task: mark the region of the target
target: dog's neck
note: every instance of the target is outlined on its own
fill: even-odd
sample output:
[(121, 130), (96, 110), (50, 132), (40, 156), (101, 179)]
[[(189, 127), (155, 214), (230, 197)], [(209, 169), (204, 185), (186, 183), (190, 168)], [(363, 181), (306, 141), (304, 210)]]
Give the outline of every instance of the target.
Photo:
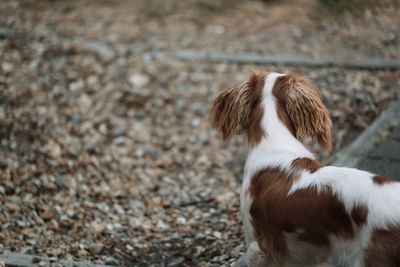
[(259, 144), (252, 148), (252, 150), (264, 151), (264, 153), (269, 153), (272, 155), (275, 153), (287, 153), (297, 157), (303, 157), (314, 158), (314, 154), (311, 152), (299, 141), (288, 131), (285, 131), (286, 128), (282, 128), (278, 131), (271, 131), (267, 132), (267, 136), (264, 137)]
[(305, 157), (315, 159), (314, 155), (299, 141), (293, 136), (283, 123), (280, 122), (277, 117), (269, 116), (263, 119), (263, 124), (262, 126), (265, 134), (262, 140), (255, 146), (250, 149), (247, 158), (244, 170), (244, 177), (243, 186), (248, 186), (250, 177), (257, 171), (268, 166), (284, 167), (289, 165), (294, 160), (297, 158), (301, 158)]
[(272, 88), (277, 77), (281, 76), (283, 74), (274, 74), (268, 76), (265, 84), (262, 102), (261, 104), (264, 111), (264, 115), (261, 122), (261, 126), (265, 134), (260, 143), (253, 148), (267, 152), (267, 151), (283, 153), (289, 153), (299, 157), (307, 157), (314, 158), (314, 156), (300, 141), (296, 139), (283, 122), (278, 117), (275, 99), (272, 94)]

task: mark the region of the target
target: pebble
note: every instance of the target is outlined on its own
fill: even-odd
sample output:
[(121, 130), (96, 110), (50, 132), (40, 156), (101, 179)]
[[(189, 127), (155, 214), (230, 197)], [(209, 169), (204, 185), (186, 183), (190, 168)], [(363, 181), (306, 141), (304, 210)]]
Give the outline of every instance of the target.
[(129, 78), (130, 83), (134, 86), (137, 87), (143, 87), (148, 84), (150, 80), (149, 76), (146, 75), (142, 73), (134, 73), (136, 74), (132, 74)]
[(104, 246), (102, 243), (98, 242), (90, 244), (88, 248), (91, 253), (95, 254), (99, 254), (102, 250)]
[(212, 235), (218, 239), (219, 239), (223, 236), (222, 235), (220, 232), (216, 231), (215, 231), (211, 234), (214, 234)]
[(110, 256), (104, 256), (102, 257), (102, 261), (103, 261), (105, 265), (118, 266), (119, 266), (119, 265), (118, 261), (114, 258)]
[(40, 216), (43, 220), (47, 221), (50, 220), (55, 217), (55, 213), (53, 209), (51, 207), (47, 206), (43, 206), (42, 209), (41, 213), (40, 211)]
[(187, 222), (187, 220), (183, 217), (178, 217), (176, 221), (178, 225), (185, 225)]
[(101, 233), (106, 229), (107, 225), (103, 223), (104, 224), (94, 224), (96, 225), (92, 226), (91, 231), (92, 232), (96, 234), (100, 234)]
[(21, 207), (20, 209), (20, 206), (12, 203), (7, 203), (6, 206), (7, 210), (11, 212), (16, 212), (20, 211)]
[(184, 260), (184, 258), (182, 257), (178, 257), (176, 258), (167, 265), (169, 267), (181, 266), (183, 264)]

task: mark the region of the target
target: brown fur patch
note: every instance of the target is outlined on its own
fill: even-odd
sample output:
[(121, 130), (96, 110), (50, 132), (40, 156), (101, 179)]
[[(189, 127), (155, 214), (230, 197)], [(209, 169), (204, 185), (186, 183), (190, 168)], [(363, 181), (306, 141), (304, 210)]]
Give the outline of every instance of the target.
[[(288, 196), (288, 193), (294, 181), (298, 179), (298, 171), (293, 171), (289, 172), (275, 167), (269, 167), (255, 174), (251, 182), (249, 192), (253, 199), (250, 209), (256, 240), (261, 250), (266, 254), (269, 259), (277, 264), (284, 264), (283, 260), (291, 257), (288, 245), (285, 238), (285, 234), (294, 234), (297, 240), (316, 246), (329, 247), (330, 245), (329, 236), (334, 235), (339, 237), (348, 238), (353, 237), (354, 234), (350, 217), (347, 213), (344, 206), (332, 192), (328, 187), (318, 192), (315, 188), (310, 188), (298, 190)], [(293, 164), (299, 168), (311, 166), (312, 171), (316, 168), (316, 164), (304, 164), (305, 160), (302, 159)]]
[(278, 77), (276, 81), (272, 90), (273, 95), (274, 95), (277, 100), (277, 113), (278, 117), (294, 136), (296, 136), (296, 135), (294, 127), (286, 110), (286, 104), (284, 99), (285, 99), (286, 92), (285, 88), (286, 80), (283, 75), (283, 77)]
[(258, 144), (266, 134), (262, 128), (261, 123), (264, 114), (264, 110), (261, 106), (262, 95), (266, 76), (266, 73), (261, 72), (257, 73), (253, 73), (250, 79), (251, 86), (254, 88), (255, 96), (257, 99), (253, 106), (253, 110), (250, 115), (247, 131), (248, 142), (250, 146), (254, 146)]
[(316, 160), (309, 158), (296, 158), (291, 164), (291, 168), (294, 170), (301, 171), (306, 170), (310, 172), (311, 173), (313, 173), (323, 167), (323, 164), (322, 164)]
[(400, 227), (398, 226), (396, 227), (392, 227), (387, 230), (380, 229), (373, 232), (372, 237), (370, 244), (365, 253), (365, 267), (400, 267)]
[(396, 182), (396, 181), (390, 178), (382, 176), (377, 175), (372, 178), (374, 183), (381, 186), (385, 184), (392, 183)]
[(221, 133), (224, 140), (229, 140), (234, 134), (240, 134), (244, 131), (247, 133), (249, 144), (253, 146), (259, 143), (265, 134), (261, 126), (261, 120), (263, 116), (263, 108), (260, 106), (261, 102), (262, 92), (264, 85), (266, 73), (254, 72), (248, 80), (224, 91), (215, 99), (210, 114), (210, 120), (213, 127)]
[(351, 217), (355, 223), (358, 227), (362, 227), (365, 223), (366, 225), (368, 214), (368, 210), (367, 206), (363, 205), (355, 205), (352, 209), (351, 213)]
[[(304, 77), (294, 74), (290, 74), (278, 78), (272, 92), (278, 101), (278, 116), (288, 128), (292, 132), (293, 132), (296, 138), (301, 138), (306, 136), (310, 136), (317, 139), (320, 145), (326, 149), (331, 149), (332, 142), (331, 133), (331, 128), (332, 124), (327, 110), (323, 103), (319, 94), (310, 81)], [(286, 116), (282, 114), (286, 111)]]

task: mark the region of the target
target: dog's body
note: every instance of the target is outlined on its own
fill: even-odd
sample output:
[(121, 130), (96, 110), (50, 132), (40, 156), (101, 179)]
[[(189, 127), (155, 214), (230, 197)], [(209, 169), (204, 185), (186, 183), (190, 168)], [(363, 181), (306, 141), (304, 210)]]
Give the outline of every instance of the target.
[(313, 154), (306, 149), (298, 139), (304, 136), (315, 137), (324, 148), (331, 148), (331, 124), (328, 113), (319, 96), (307, 80), (297, 75), (270, 74), (253, 74), (248, 81), (223, 92), (215, 101), (211, 114), (212, 125), (220, 131), (226, 140), (232, 136), (246, 131), (250, 147), (245, 167), (241, 197), (241, 210), (247, 246), (245, 260), (248, 266), (346, 266), (391, 267), (400, 266), (400, 183), (387, 178), (356, 169), (324, 166), (314, 159)]

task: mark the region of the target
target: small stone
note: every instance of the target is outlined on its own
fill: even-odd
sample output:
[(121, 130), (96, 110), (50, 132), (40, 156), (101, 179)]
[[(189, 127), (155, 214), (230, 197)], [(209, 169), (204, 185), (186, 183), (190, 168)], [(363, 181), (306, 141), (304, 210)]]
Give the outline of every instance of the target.
[(98, 242), (91, 244), (88, 248), (91, 253), (95, 254), (99, 254), (102, 250), (104, 246), (102, 243)]
[(117, 266), (119, 265), (117, 260), (115, 258), (108, 256), (104, 256), (103, 259), (104, 264), (106, 265)]
[(20, 211), (20, 206), (12, 203), (7, 203), (6, 206), (7, 210), (11, 212), (16, 212)]
[(218, 239), (219, 239), (223, 236), (222, 235), (219, 231), (214, 231), (213, 234), (213, 236), (217, 238)]
[(90, 108), (92, 104), (92, 101), (90, 97), (86, 94), (82, 94), (79, 98), (78, 102), (81, 107), (86, 108)]
[(103, 223), (104, 224), (97, 224), (93, 226), (92, 225), (91, 231), (96, 234), (100, 234), (105, 230), (107, 225)]
[(185, 218), (183, 217), (178, 217), (176, 221), (177, 224), (180, 225), (185, 225), (187, 222)]
[(80, 249), (79, 252), (78, 256), (79, 254), (79, 257), (86, 257), (88, 253), (85, 249)]
[(201, 246), (197, 246), (195, 249), (196, 255), (200, 255), (204, 253), (206, 249), (205, 248)]
[(55, 213), (53, 209), (52, 209), (48, 206), (44, 206), (42, 209), (41, 213), (40, 211), (40, 216), (43, 220), (47, 221), (53, 219), (55, 217)]
[(71, 114), (70, 121), (73, 125), (77, 125), (80, 122), (81, 118), (80, 114), (78, 112), (74, 112)]
[(150, 79), (147, 75), (140, 73), (135, 73), (137, 74), (132, 74), (129, 78), (130, 83), (134, 86), (137, 87), (143, 87), (149, 83)]
[(54, 262), (58, 260), (56, 257), (51, 257), (47, 259), (49, 260), (47, 261)]
[(161, 231), (163, 231), (169, 229), (169, 225), (167, 225), (164, 221), (160, 220), (157, 222), (156, 229), (156, 230)]
[(2, 63), (1, 67), (4, 73), (7, 74), (11, 73), (13, 70), (13, 66), (12, 64), (8, 62), (3, 62), (5, 63)]
[(47, 265), (47, 262), (43, 261), (40, 261), (38, 264), (39, 267), (43, 267)]
[(7, 162), (0, 160), (0, 170), (5, 170), (8, 166)]
[(103, 43), (96, 41), (86, 39), (82, 38), (75, 38), (74, 43), (77, 46), (85, 52), (89, 52), (94, 54), (98, 56), (102, 61), (108, 62), (112, 60), (114, 58), (115, 54), (114, 50), (109, 46)]
[(131, 200), (129, 203), (132, 209), (144, 210), (145, 206), (143, 202), (138, 200)]
[(21, 252), (22, 254), (33, 255), (34, 253), (34, 251), (32, 247), (26, 247), (22, 249)]
[(37, 245), (37, 241), (34, 239), (28, 239), (26, 242), (27, 244), (32, 246), (33, 247)]
[(56, 180), (55, 181), (57, 185), (57, 186), (61, 187), (65, 187), (67, 186), (67, 182), (66, 177), (65, 175), (59, 175), (55, 178)]
[(56, 257), (60, 255), (62, 253), (60, 249), (56, 248), (53, 248), (51, 251), (51, 255), (54, 257)]
[(178, 257), (176, 258), (166, 266), (170, 267), (181, 266), (184, 261), (184, 258), (182, 257)]
[(216, 201), (221, 204), (225, 204), (229, 202), (234, 198), (235, 194), (233, 192), (229, 191), (228, 191), (224, 193), (219, 195), (216, 197)]
[(7, 195), (10, 195), (15, 193), (15, 186), (13, 182), (12, 181), (8, 181), (4, 184), (5, 186), (5, 191)]

